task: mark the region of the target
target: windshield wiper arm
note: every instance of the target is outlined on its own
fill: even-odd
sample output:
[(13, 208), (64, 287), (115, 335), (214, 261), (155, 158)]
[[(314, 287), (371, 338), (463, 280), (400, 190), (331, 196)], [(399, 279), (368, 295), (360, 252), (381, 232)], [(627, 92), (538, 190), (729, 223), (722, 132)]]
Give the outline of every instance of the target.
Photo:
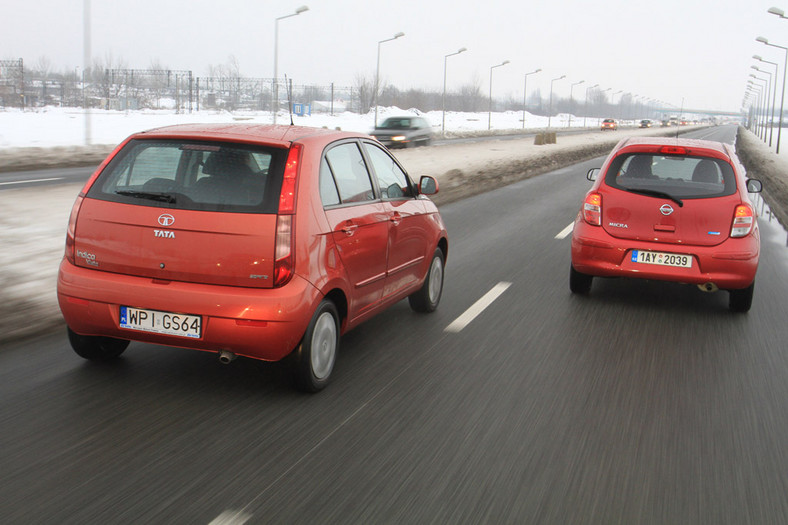
[(119, 195), (132, 197), (168, 203), (173, 204), (176, 202), (176, 198), (172, 195), (164, 193), (157, 193), (134, 191), (127, 191), (123, 190), (114, 192)]
[(681, 207), (683, 207), (683, 201), (676, 197), (669, 194), (665, 192), (655, 190), (643, 189), (639, 189), (627, 188), (626, 191), (639, 194), (661, 198), (666, 198), (676, 203)]

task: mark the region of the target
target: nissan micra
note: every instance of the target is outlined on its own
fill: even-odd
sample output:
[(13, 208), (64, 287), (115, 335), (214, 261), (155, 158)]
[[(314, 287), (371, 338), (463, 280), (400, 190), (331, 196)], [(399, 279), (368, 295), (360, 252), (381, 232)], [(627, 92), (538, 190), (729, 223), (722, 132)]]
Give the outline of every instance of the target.
[(609, 155), (601, 168), (589, 171), (587, 177), (595, 182), (587, 194), (574, 223), (571, 247), (570, 288), (573, 293), (589, 293), (594, 277), (624, 277), (670, 281), (696, 285), (703, 291), (728, 290), (730, 311), (744, 312), (751, 308), (755, 277), (759, 262), (760, 244), (756, 210), (749, 200), (748, 193), (762, 190), (761, 181), (745, 178), (732, 147), (722, 143), (702, 140), (667, 138), (622, 139)]
[(395, 158), (378, 142), (363, 134), (292, 126), (194, 124), (161, 128), (132, 135), (116, 148), (91, 177), (75, 201), (68, 224), (65, 255), (59, 268), (57, 292), (71, 346), (79, 356), (92, 360), (116, 359), (132, 340), (214, 352), (226, 363), (240, 356), (273, 362), (289, 358), (298, 388), (316, 392), (327, 385), (336, 360), (341, 335), (405, 297), (417, 312), (435, 311), (442, 293), (449, 238), (436, 205), (427, 196), (438, 192), (437, 180), (425, 175), (416, 185)]

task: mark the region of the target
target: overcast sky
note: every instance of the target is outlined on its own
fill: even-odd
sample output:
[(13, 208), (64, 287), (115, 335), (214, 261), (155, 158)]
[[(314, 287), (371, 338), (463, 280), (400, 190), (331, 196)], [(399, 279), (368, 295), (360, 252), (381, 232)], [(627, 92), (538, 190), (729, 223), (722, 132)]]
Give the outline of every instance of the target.
[[(490, 67), (509, 59), (510, 64), (494, 69), (493, 96), (522, 99), (524, 74), (541, 67), (542, 72), (528, 77), (528, 94), (538, 88), (547, 99), (551, 80), (566, 74), (566, 79), (554, 82), (555, 96), (568, 97), (571, 83), (585, 80), (572, 91), (576, 101), (585, 96), (585, 88), (598, 83), (602, 88), (660, 100), (680, 107), (716, 109), (739, 111), (754, 54), (783, 65), (784, 51), (755, 42), (759, 35), (788, 48), (788, 21), (766, 12), (772, 5), (788, 11), (788, 0), (718, 0), (714, 2), (698, 0), (396, 0), (278, 0), (137, 0), (130, 2), (91, 0), (92, 57), (122, 61), (123, 67), (145, 69), (155, 62), (168, 69), (191, 69), (196, 76), (207, 76), (209, 65), (227, 64), (233, 55), (244, 77), (273, 77), (274, 20), (306, 4), (310, 11), (279, 22), (279, 73), (297, 82), (351, 86), (360, 74), (374, 79), (378, 42), (404, 31), (405, 37), (381, 44), (381, 79), (403, 90), (413, 87), (442, 90), (445, 55), (465, 46), (469, 51), (448, 59), (448, 91), (476, 80), (487, 95), (490, 84)], [(0, 59), (22, 59), (32, 68), (45, 56), (56, 71), (83, 66), (83, 2), (79, 0), (3, 0), (0, 21)]]

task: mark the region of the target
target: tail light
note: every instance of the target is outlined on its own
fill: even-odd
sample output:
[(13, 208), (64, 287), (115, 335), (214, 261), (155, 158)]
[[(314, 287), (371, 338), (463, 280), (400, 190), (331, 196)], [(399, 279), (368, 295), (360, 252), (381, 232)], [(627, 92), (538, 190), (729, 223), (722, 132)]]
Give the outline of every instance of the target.
[(274, 276), (274, 287), (278, 287), (287, 283), (293, 275), (294, 267), (294, 262), (292, 240), (293, 240), (292, 223), (293, 215), (280, 215), (277, 219), (275, 249)]
[(736, 207), (730, 236), (733, 237), (743, 237), (747, 235), (752, 231), (754, 220), (754, 214), (752, 208), (746, 204), (741, 204)]
[(81, 193), (77, 197), (72, 207), (68, 223), (65, 250), (65, 257), (70, 263), (75, 264), (75, 240), (76, 222), (84, 197)]
[(292, 277), (294, 273), (294, 259), (293, 248), (294, 242), (293, 225), (296, 202), (297, 178), (299, 164), (302, 148), (302, 144), (293, 144), (289, 151), (285, 167), (279, 203), (276, 231), (274, 266), (274, 287), (280, 287), (286, 284)]
[(596, 193), (590, 193), (586, 198), (583, 205), (583, 217), (586, 222), (591, 225), (597, 226), (601, 226), (601, 214), (602, 198), (600, 194)]
[(293, 144), (289, 151), (285, 167), (282, 186), (280, 194), (280, 199), (278, 212), (280, 215), (285, 214), (291, 214), (295, 213), (296, 194), (298, 169), (302, 148), (302, 144)]

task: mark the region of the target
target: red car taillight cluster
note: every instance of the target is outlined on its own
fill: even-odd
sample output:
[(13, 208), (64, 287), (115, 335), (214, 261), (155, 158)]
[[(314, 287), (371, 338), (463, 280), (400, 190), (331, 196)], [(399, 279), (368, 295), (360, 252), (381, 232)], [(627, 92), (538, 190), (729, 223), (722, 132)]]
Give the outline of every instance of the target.
[(746, 237), (752, 230), (754, 222), (754, 213), (751, 207), (746, 204), (741, 204), (736, 207), (733, 220), (730, 237)]
[(597, 226), (601, 226), (601, 216), (602, 196), (598, 193), (590, 193), (586, 198), (583, 205), (583, 217), (586, 222), (591, 225)]
[(294, 260), (293, 247), (294, 243), (293, 224), (293, 217), (295, 212), (298, 168), (302, 146), (298, 144), (293, 144), (290, 149), (286, 163), (280, 195), (276, 231), (274, 271), (274, 287), (280, 287), (287, 283), (291, 278), (294, 272)]
[(65, 250), (65, 257), (70, 263), (75, 264), (75, 238), (77, 218), (84, 198), (84, 195), (80, 193), (73, 204), (68, 223)]

